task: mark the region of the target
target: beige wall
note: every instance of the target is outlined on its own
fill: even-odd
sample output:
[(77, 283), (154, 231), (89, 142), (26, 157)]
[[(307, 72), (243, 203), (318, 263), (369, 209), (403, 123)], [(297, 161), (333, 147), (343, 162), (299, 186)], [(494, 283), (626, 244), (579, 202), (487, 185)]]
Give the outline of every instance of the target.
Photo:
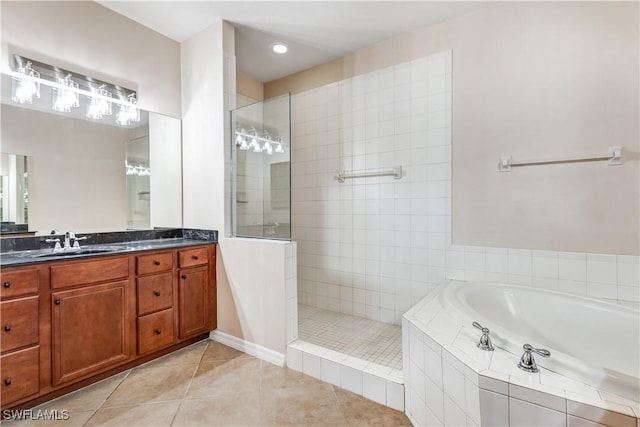
[[(453, 189), (453, 240), (454, 244), (639, 255), (640, 179), (639, 166), (638, 3), (587, 2), (535, 3), (514, 2), (491, 5), (461, 17), (387, 40), (335, 61), (265, 85), (265, 98), (289, 91), (297, 92), (450, 48), (453, 52)], [(511, 155), (516, 159), (549, 158), (577, 155), (603, 155), (611, 145), (623, 145), (626, 153), (624, 166), (608, 167), (601, 163), (564, 165), (520, 168), (508, 173), (498, 173), (497, 162), (500, 155)]]
[(14, 53), (127, 87), (138, 91), (140, 106), (144, 109), (175, 117), (181, 117), (180, 102), (180, 44), (128, 19), (92, 1), (72, 1), (68, 2), (48, 1), (2, 1), (0, 5), (2, 17), (2, 72), (9, 71)]
[(241, 72), (237, 70), (236, 75), (236, 89), (237, 93), (259, 101), (264, 99), (264, 84)]

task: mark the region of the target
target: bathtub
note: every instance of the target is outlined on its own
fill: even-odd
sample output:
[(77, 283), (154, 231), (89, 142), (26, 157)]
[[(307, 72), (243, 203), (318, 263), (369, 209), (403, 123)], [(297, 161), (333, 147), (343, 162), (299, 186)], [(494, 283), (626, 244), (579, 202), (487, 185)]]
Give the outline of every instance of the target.
[(522, 354), (522, 344), (529, 343), (536, 348), (550, 349), (551, 357), (547, 359), (534, 354), (537, 365), (554, 372), (598, 389), (614, 393), (636, 402), (640, 401), (640, 321), (638, 308), (563, 293), (508, 285), (459, 282), (451, 281), (441, 288), (439, 297), (442, 308), (467, 327), (475, 321), (490, 329), (493, 345), (516, 355)]

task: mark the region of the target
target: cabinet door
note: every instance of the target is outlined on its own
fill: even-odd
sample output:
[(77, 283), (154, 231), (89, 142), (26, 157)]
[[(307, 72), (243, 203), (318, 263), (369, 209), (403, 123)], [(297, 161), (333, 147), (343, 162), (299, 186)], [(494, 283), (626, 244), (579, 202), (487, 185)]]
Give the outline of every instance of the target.
[(208, 331), (208, 267), (179, 270), (179, 298), (180, 302), (179, 319), (179, 330), (181, 339), (200, 333)]
[(127, 304), (128, 280), (72, 290), (52, 293), (53, 379), (55, 385), (90, 375), (128, 360), (129, 356), (129, 326), (132, 321)]

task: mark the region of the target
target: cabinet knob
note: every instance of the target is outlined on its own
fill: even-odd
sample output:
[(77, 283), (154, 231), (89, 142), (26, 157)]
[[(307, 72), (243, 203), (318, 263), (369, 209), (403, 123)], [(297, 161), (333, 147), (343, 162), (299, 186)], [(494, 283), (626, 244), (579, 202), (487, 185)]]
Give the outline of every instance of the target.
[(155, 329), (154, 331), (157, 335), (161, 334), (161, 330), (159, 329)]
[(184, 280), (188, 279), (187, 278), (187, 276), (185, 275), (181, 275), (181, 278)]
[(10, 386), (12, 384), (12, 380), (10, 378), (6, 378), (8, 379), (5, 379), (4, 383), (6, 384), (4, 385)]
[(8, 332), (11, 331), (11, 326), (9, 325), (5, 325), (4, 328), (4, 330)]
[(154, 260), (154, 265), (159, 266), (161, 264), (160, 261), (156, 260), (155, 262)]
[(194, 256), (196, 255), (192, 256), (192, 259), (197, 260), (198, 260), (198, 256)]
[(3, 284), (4, 288), (10, 288), (11, 284), (11, 283), (7, 281), (8, 282), (4, 282)]
[(160, 291), (155, 291), (154, 294), (159, 297), (161, 295)]
[(60, 305), (61, 304), (61, 300), (60, 299), (56, 299), (55, 302), (56, 305)]

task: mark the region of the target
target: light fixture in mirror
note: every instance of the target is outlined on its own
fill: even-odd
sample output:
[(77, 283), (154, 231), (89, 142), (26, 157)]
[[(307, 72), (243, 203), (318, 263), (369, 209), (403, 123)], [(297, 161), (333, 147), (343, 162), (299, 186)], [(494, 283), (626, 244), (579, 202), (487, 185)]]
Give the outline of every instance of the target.
[(245, 151), (250, 150), (255, 153), (259, 153), (263, 152), (268, 155), (272, 155), (275, 153), (281, 154), (285, 152), (284, 149), (282, 139), (279, 135), (273, 136), (265, 130), (263, 131), (262, 136), (259, 136), (255, 128), (251, 127), (246, 131), (241, 125), (235, 128), (235, 144), (240, 150)]

